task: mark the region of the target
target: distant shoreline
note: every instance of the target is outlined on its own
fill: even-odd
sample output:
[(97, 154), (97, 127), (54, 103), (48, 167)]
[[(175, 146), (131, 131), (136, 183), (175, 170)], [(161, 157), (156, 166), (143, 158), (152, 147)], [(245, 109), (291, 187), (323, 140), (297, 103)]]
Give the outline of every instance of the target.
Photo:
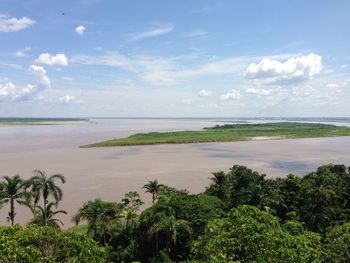
[(71, 124), (75, 124), (87, 122), (89, 121), (88, 119), (70, 118), (0, 118), (0, 127), (3, 126), (22, 126), (31, 125), (29, 126), (36, 125), (54, 125)]

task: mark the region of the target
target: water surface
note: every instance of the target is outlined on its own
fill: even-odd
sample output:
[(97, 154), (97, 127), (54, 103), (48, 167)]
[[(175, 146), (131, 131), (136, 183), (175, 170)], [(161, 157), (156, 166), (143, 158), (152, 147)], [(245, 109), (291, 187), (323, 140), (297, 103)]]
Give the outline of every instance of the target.
[[(139, 132), (160, 131), (191, 130), (221, 124), (223, 120), (203, 119), (94, 119), (89, 123), (40, 126), (14, 126), (0, 127), (0, 176), (19, 174), (26, 178), (30, 176), (33, 169), (45, 169), (49, 174), (56, 173), (61, 173), (66, 176), (67, 182), (64, 186), (64, 198), (59, 208), (67, 210), (70, 215), (62, 217), (66, 226), (71, 226), (70, 217), (85, 201), (99, 197), (108, 200), (120, 200), (126, 191), (139, 191), (145, 201), (150, 204), (151, 197), (142, 193), (141, 186), (149, 180), (157, 179), (163, 183), (180, 188), (185, 188), (194, 193), (203, 191), (208, 182), (212, 172), (226, 170), (234, 164), (242, 164), (264, 173), (271, 177), (284, 176), (289, 173), (302, 175), (314, 169), (321, 164), (336, 163), (350, 164), (350, 137), (344, 137), (258, 141), (207, 143), (170, 145), (137, 146), (104, 148), (91, 148), (83, 149), (78, 146), (98, 141), (126, 136)], [(30, 217), (29, 212), (23, 208), (19, 208), (16, 222), (25, 223)], [(8, 208), (4, 207), (0, 213), (0, 222), (4, 224)], [(252, 122), (267, 122), (270, 120), (248, 120)], [(340, 122), (341, 126), (348, 123)]]

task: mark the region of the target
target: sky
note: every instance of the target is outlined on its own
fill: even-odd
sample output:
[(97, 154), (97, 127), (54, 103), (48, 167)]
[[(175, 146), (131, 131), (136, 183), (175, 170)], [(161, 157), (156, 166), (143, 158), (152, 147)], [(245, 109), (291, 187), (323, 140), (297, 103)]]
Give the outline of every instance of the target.
[(122, 1), (112, 0), (0, 0), (0, 117), (326, 117), (350, 117), (350, 1), (346, 0), (220, 0), (216, 1), (200, 0), (184, 0), (174, 1), (152, 0), (143, 1), (135, 0)]

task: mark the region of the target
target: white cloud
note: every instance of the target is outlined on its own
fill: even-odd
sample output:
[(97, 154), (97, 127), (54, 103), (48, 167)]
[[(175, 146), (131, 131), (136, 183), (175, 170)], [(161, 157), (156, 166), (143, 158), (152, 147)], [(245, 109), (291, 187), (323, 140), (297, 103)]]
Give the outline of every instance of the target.
[(191, 13), (196, 14), (206, 13), (211, 11), (219, 7), (218, 5), (214, 6), (207, 6), (193, 10), (192, 9)]
[(348, 64), (344, 64), (340, 66), (342, 67), (340, 68), (344, 68), (343, 69), (348, 67)]
[(18, 94), (17, 94), (15, 99), (20, 100), (29, 100), (35, 97), (40, 91), (36, 86), (29, 84), (27, 84), (26, 87), (22, 88)]
[(13, 63), (9, 63), (0, 61), (0, 66), (8, 67), (11, 68), (19, 70), (23, 68), (21, 65)]
[(24, 52), (21, 50), (17, 51), (16, 50), (15, 56), (18, 57), (25, 57), (26, 56)]
[(12, 17), (9, 16), (4, 14), (0, 14), (0, 32), (16, 32), (24, 29), (36, 23), (35, 21), (27, 17), (18, 18)]
[(207, 109), (215, 109), (219, 107), (219, 105), (215, 103), (210, 103), (212, 104), (201, 104), (197, 105), (198, 108)]
[(75, 96), (70, 95), (66, 95), (59, 98), (60, 103), (61, 102), (66, 103), (71, 103), (76, 101), (76, 100)]
[(75, 30), (77, 34), (82, 35), (85, 33), (86, 28), (85, 27), (81, 25), (81, 26), (76, 27)]
[(192, 31), (185, 36), (189, 37), (198, 37), (208, 35), (208, 32), (204, 30), (196, 30)]
[(247, 88), (245, 91), (246, 93), (260, 96), (266, 96), (272, 93), (272, 90), (270, 89), (254, 88)]
[(320, 73), (323, 67), (322, 62), (322, 57), (318, 55), (312, 53), (305, 56), (290, 58), (284, 62), (267, 58), (263, 59), (258, 63), (253, 63), (249, 65), (246, 71), (246, 78), (249, 79), (255, 80), (263, 84), (292, 84), (308, 80), (314, 76)]
[(132, 59), (130, 59), (116, 52), (104, 52), (102, 55), (98, 56), (91, 56), (82, 54), (78, 55), (72, 56), (69, 61), (71, 63), (83, 64), (88, 65), (102, 65), (114, 67), (118, 67), (126, 69), (132, 71), (134, 71), (134, 66), (132, 66), (136, 61)]
[(128, 40), (131, 41), (131, 42), (140, 40), (146, 38), (154, 37), (162, 35), (167, 34), (173, 31), (174, 27), (172, 26), (161, 26), (148, 31), (142, 32), (135, 34)]
[(242, 72), (247, 64), (246, 59), (236, 59), (232, 58), (228, 59), (220, 59), (213, 61), (200, 63), (198, 66), (188, 67), (187, 68), (182, 66), (178, 63), (179, 60), (183, 61), (184, 58), (168, 58), (146, 57), (139, 57), (141, 56), (132, 57), (126, 56), (117, 52), (105, 52), (101, 55), (96, 56), (82, 55), (75, 55), (70, 58), (69, 62), (74, 63), (90, 65), (104, 65), (114, 67), (118, 67), (124, 70), (134, 73), (141, 81), (157, 85), (172, 85), (180, 82), (186, 79), (206, 75), (229, 75)]
[[(102, 65), (121, 68), (134, 74), (139, 80), (155, 85), (171, 85), (178, 84), (189, 79), (204, 76), (221, 76), (226, 75), (228, 76), (241, 75), (251, 62), (262, 59), (262, 57), (248, 57), (218, 58), (199, 61), (196, 59), (195, 63), (190, 63), (192, 66), (183, 66), (183, 61), (191, 61), (191, 57), (186, 56), (163, 58), (146, 56), (127, 56), (117, 52), (107, 51), (95, 56), (81, 54), (70, 57), (69, 62), (73, 63), (91, 65)], [(270, 56), (271, 59), (279, 59), (290, 58), (293, 54), (279, 54), (281, 55)]]
[(307, 86), (301, 86), (293, 87), (291, 92), (292, 96), (289, 98), (292, 99), (292, 100), (297, 98), (310, 97), (316, 98), (320, 96), (320, 94), (316, 89), (309, 85), (305, 85)]
[(207, 97), (211, 95), (212, 93), (212, 91), (210, 90), (203, 89), (199, 91), (198, 95), (201, 97)]
[(15, 93), (15, 86), (12, 82), (8, 81), (4, 83), (0, 83), (0, 101), (3, 98), (12, 97)]
[(51, 87), (51, 83), (50, 79), (46, 76), (46, 71), (43, 67), (34, 65), (30, 65), (28, 71), (33, 74), (37, 77), (37, 81), (36, 85), (28, 84), (23, 87), (16, 87), (13, 83), (9, 81), (5, 81), (4, 83), (0, 83), (0, 101), (5, 99), (10, 100), (17, 101), (21, 101), (30, 100), (37, 97), (39, 93)]
[(15, 56), (18, 57), (25, 57), (27, 56), (26, 52), (30, 51), (32, 49), (29, 47), (24, 47), (26, 48), (21, 49), (17, 51), (16, 50)]
[(191, 105), (193, 101), (193, 100), (189, 98), (184, 98), (186, 99), (182, 99), (181, 102), (186, 105)]
[(338, 93), (342, 92), (342, 89), (338, 84), (332, 83), (328, 84), (326, 86), (330, 91)]
[(46, 72), (46, 71), (42, 66), (30, 65), (29, 69), (28, 70), (35, 75), (38, 79), (38, 84), (37, 86), (40, 91), (51, 87), (51, 82), (49, 78), (47, 77)]
[(24, 87), (20, 88), (21, 87), (16, 87), (12, 82), (8, 81), (2, 84), (0, 82), (0, 101), (7, 99), (8, 100), (18, 101), (22, 101), (31, 99), (37, 95), (38, 91), (36, 87), (30, 84), (28, 84)]
[(61, 54), (51, 55), (48, 53), (42, 53), (36, 60), (35, 62), (41, 64), (43, 64), (55, 66), (67, 66), (68, 64), (68, 60), (65, 54)]
[(239, 90), (236, 90), (232, 89), (232, 90), (222, 95), (221, 95), (220, 99), (223, 100), (228, 100), (239, 99), (241, 96), (241, 94)]
[(30, 65), (29, 70), (31, 72), (39, 74), (46, 75), (46, 71), (43, 66)]
[(74, 81), (74, 78), (72, 77), (65, 76), (61, 78), (63, 79), (61, 80), (70, 81)]

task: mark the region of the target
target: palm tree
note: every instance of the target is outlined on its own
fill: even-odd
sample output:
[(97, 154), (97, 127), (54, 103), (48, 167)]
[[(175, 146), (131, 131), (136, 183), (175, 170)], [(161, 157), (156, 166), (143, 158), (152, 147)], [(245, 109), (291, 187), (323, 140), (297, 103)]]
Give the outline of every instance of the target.
[(6, 203), (10, 202), (10, 210), (8, 214), (8, 220), (11, 221), (11, 225), (13, 226), (16, 213), (15, 212), (15, 201), (20, 204), (23, 204), (25, 201), (27, 193), (25, 192), (25, 188), (26, 182), (22, 180), (20, 176), (16, 175), (11, 177), (7, 176), (4, 176), (2, 182), (0, 182), (0, 204), (2, 205)]
[(151, 193), (152, 195), (152, 203), (153, 205), (156, 199), (157, 199), (159, 194), (164, 187), (164, 185), (163, 184), (159, 184), (157, 180), (152, 180), (154, 181), (150, 181), (142, 187), (147, 190), (145, 192)]
[(218, 172), (213, 173), (213, 177), (210, 178), (210, 180), (212, 180), (217, 190), (216, 194), (218, 198), (222, 200), (224, 198), (225, 194), (225, 187), (227, 179), (226, 174), (222, 171)]
[(54, 198), (56, 207), (58, 204), (58, 202), (62, 200), (63, 194), (62, 189), (56, 185), (56, 180), (62, 181), (60, 182), (65, 184), (65, 177), (60, 174), (55, 174), (48, 177), (45, 172), (46, 171), (36, 170), (34, 172), (35, 175), (29, 180), (29, 184), (30, 190), (34, 198), (34, 207), (37, 205), (42, 195), (44, 203), (43, 208), (45, 211), (49, 202), (48, 199), (50, 195)]
[(59, 224), (63, 225), (63, 222), (59, 219), (53, 217), (57, 215), (58, 214), (67, 214), (67, 212), (63, 210), (59, 210), (53, 211), (52, 209), (55, 204), (56, 203), (50, 202), (44, 210), (44, 208), (40, 206), (36, 206), (35, 217), (31, 220), (30, 224), (33, 224), (41, 226), (48, 226), (56, 228), (60, 228)]
[(155, 214), (152, 221), (153, 221), (148, 230), (147, 233), (150, 239), (155, 239), (155, 249), (158, 253), (159, 239), (159, 233), (163, 233), (165, 237), (165, 243), (166, 251), (169, 257), (172, 246), (176, 245), (178, 230), (180, 227), (184, 227), (184, 229), (190, 233), (191, 229), (188, 224), (185, 220), (176, 219), (176, 217), (172, 215), (170, 216), (166, 215), (166, 213), (162, 212)]
[(108, 236), (112, 236), (112, 225), (118, 221), (123, 207), (113, 202), (106, 202), (99, 199), (93, 201), (89, 201), (83, 205), (73, 217), (72, 220), (78, 225), (81, 220), (86, 220), (88, 224), (88, 229), (87, 233), (93, 236), (94, 239), (100, 239), (101, 242), (105, 244)]

